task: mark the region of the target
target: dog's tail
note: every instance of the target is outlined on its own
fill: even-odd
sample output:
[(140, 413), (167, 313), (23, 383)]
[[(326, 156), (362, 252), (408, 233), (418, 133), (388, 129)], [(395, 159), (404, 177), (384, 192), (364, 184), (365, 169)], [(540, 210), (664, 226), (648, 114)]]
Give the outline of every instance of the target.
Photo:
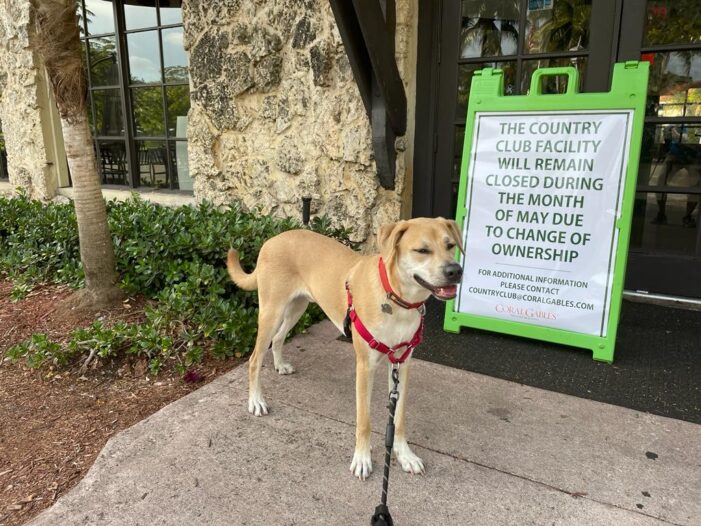
[(232, 248), (228, 252), (227, 265), (228, 272), (233, 282), (242, 289), (247, 290), (257, 290), (257, 278), (255, 270), (251, 274), (247, 274), (241, 267), (237, 251)]

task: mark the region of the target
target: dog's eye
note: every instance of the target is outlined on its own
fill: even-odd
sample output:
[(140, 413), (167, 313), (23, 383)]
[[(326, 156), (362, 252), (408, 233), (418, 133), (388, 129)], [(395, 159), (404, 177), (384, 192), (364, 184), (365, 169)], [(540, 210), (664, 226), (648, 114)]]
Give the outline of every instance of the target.
[(431, 252), (432, 251), (427, 248), (424, 247), (417, 249), (414, 249), (414, 251), (419, 253), (422, 254), (430, 254)]
[(447, 249), (450, 250), (454, 249), (456, 245), (455, 243), (448, 243), (447, 245)]

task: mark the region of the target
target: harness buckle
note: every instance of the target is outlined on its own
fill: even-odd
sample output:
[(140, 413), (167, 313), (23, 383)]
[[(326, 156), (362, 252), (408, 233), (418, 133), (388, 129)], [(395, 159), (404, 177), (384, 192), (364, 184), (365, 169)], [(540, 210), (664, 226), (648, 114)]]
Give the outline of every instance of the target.
[(380, 343), (376, 341), (374, 337), (368, 342), (369, 347), (375, 350), (378, 348), (379, 344)]

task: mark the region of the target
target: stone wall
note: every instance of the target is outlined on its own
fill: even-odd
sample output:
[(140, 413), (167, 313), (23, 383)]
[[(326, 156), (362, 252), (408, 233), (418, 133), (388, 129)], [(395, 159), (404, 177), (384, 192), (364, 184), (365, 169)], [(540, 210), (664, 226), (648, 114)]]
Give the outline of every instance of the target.
[[(328, 2), (319, 0), (219, 0), (185, 0), (184, 5), (185, 45), (190, 57), (192, 105), (189, 115), (188, 143), (189, 163), (196, 197), (222, 203), (239, 200), (248, 208), (259, 207), (265, 213), (301, 218), (301, 197), (312, 196), (312, 213), (329, 215), (336, 223), (353, 228), (356, 240), (367, 240), (378, 225), (399, 219), (407, 169), (406, 139), (398, 139), (397, 190), (388, 191), (379, 187), (372, 153), (370, 125)], [(409, 95), (413, 94), (415, 63), (415, 26), (416, 0), (398, 0), (397, 54)], [(411, 111), (409, 123), (413, 126), (413, 97), (408, 97)]]
[(30, 36), (33, 30), (29, 0), (3, 0), (0, 4), (0, 88), (1, 92), (0, 115), (7, 153), (9, 178), (11, 185), (23, 187), (32, 197), (40, 199), (49, 199), (54, 196), (57, 183), (52, 171), (52, 165), (48, 161), (39, 99), (43, 88), (40, 84), (43, 80), (36, 67), (36, 58), (30, 47)]

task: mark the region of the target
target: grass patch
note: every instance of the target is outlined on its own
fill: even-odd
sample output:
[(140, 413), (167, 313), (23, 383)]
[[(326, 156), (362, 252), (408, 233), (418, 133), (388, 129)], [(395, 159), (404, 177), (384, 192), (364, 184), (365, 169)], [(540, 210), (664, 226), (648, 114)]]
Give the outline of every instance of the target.
[[(225, 266), (226, 252), (230, 246), (238, 249), (244, 268), (252, 269), (261, 246), (268, 239), (284, 231), (302, 227), (298, 221), (245, 212), (235, 204), (223, 210), (207, 202), (197, 206), (163, 207), (135, 197), (123, 202), (110, 201), (107, 208), (121, 287), (128, 293), (140, 293), (157, 301), (145, 311), (146, 322), (138, 324), (116, 323), (110, 326), (98, 321), (88, 327), (74, 330), (67, 343), (56, 342), (41, 333), (7, 350), (7, 356), (14, 360), (23, 360), (31, 367), (53, 366), (68, 367), (82, 360), (106, 360), (126, 355), (146, 358), (153, 374), (170, 364), (183, 371), (210, 353), (218, 357), (241, 356), (251, 352), (255, 341), (258, 305), (256, 293), (239, 290), (229, 279)], [(0, 197), (0, 273), (13, 282), (12, 298), (17, 301), (39, 283), (63, 283), (77, 288), (83, 285), (84, 278), (80, 260), (76, 220), (73, 204), (44, 204), (21, 195), (14, 198)], [(349, 230), (333, 228), (327, 219), (315, 218), (309, 225), (310, 229), (338, 240), (354, 248)], [(313, 304), (292, 332), (298, 333), (323, 317), (321, 311)]]

